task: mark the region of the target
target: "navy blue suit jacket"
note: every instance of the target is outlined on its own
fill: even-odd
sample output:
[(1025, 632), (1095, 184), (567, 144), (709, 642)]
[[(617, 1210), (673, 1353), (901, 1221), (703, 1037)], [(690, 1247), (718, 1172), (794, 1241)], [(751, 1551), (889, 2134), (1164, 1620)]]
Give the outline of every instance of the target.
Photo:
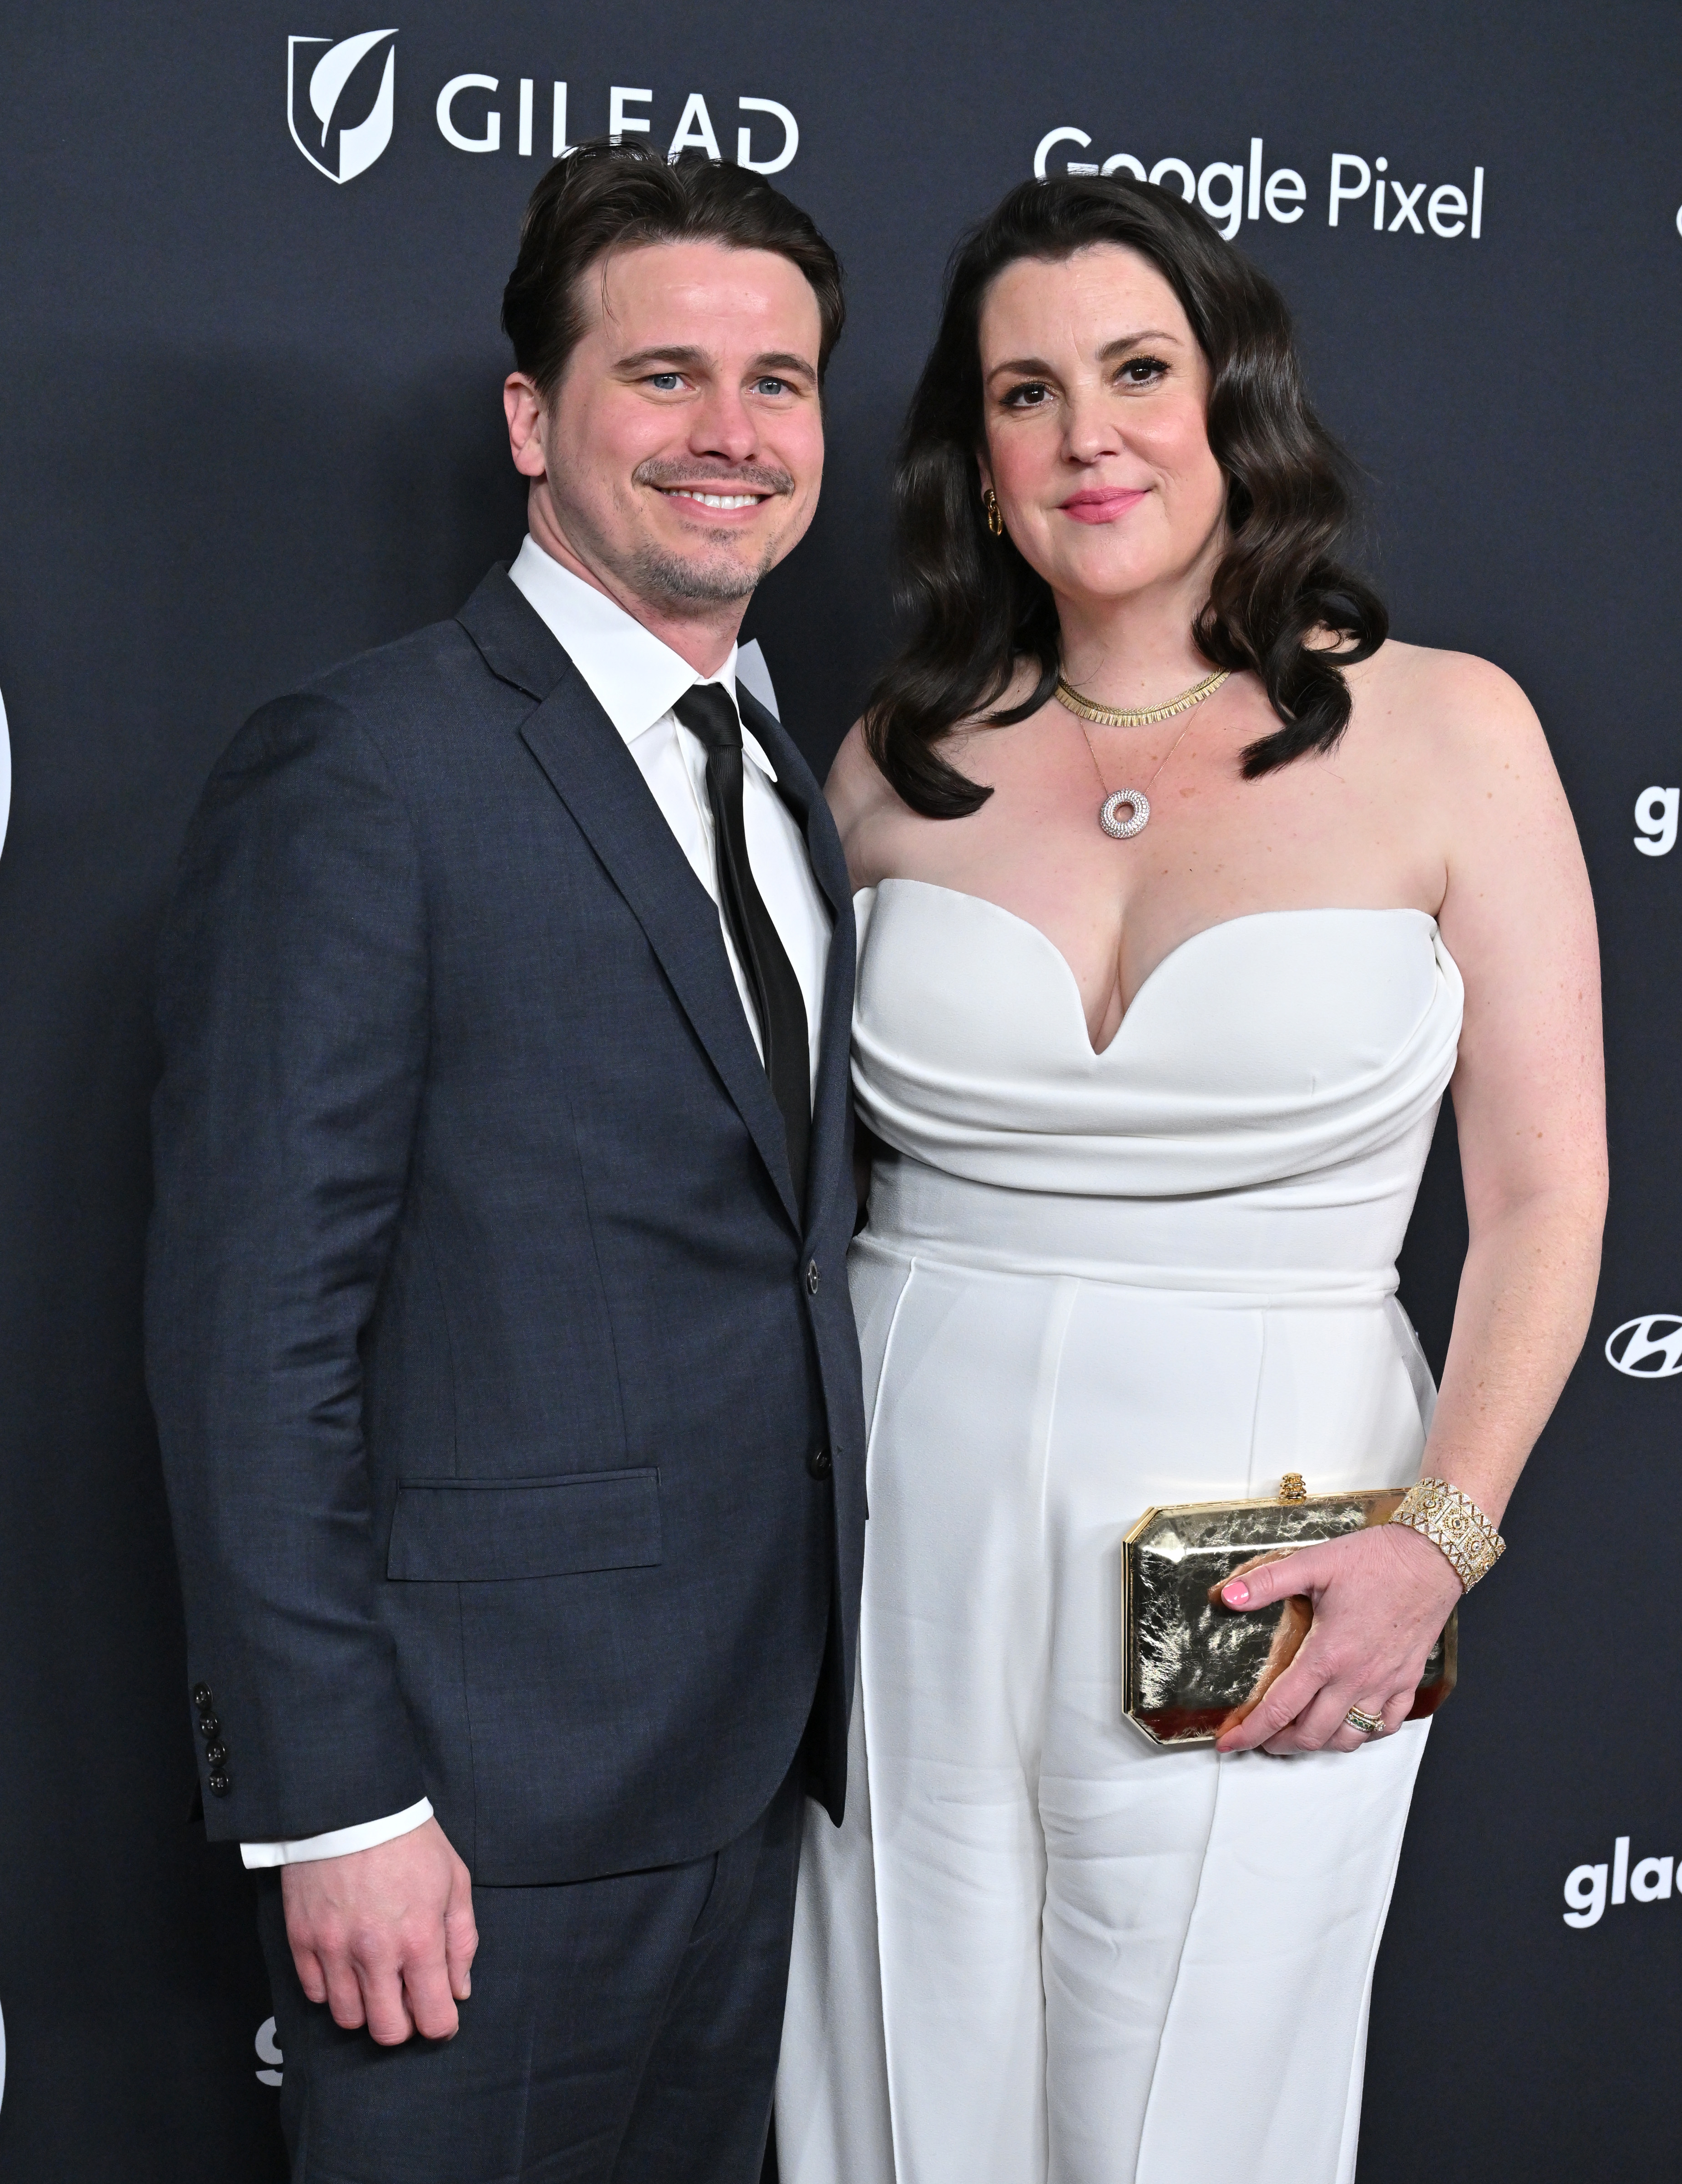
[(298, 1838), (401, 1810), (425, 1793), (479, 1880), (521, 1884), (580, 1878), (700, 1857), (744, 1829), (769, 1801), (803, 1744), (810, 1782), (839, 1819), (865, 1518), (862, 1394), (844, 1264), (853, 1220), (848, 1059), (855, 938), (844, 860), (816, 782), (776, 720), (744, 695), (744, 717), (771, 756), (833, 916), (806, 1205), (795, 1203), (780, 1121), (726, 956), (716, 916), (620, 737), (545, 625), (498, 566), (455, 618), (354, 661), (254, 715), (215, 768), (187, 842), (162, 949), (159, 1012), (166, 1066), (153, 1112), (158, 1194), (148, 1256), (148, 1362), (186, 1596), (191, 1685), (209, 1691), (206, 1816), (213, 1838)]

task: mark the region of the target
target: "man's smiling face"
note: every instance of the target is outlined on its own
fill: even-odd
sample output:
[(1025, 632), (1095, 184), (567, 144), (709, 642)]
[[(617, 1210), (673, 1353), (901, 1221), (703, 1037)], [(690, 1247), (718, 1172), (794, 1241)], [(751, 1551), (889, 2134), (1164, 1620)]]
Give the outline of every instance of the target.
[[(515, 374), (508, 387), (519, 467), (543, 483), (534, 499), (533, 532), (627, 604), (633, 599), (679, 617), (743, 600), (806, 532), (816, 506), (822, 473), (823, 437), (817, 371), (821, 315), (812, 288), (794, 263), (775, 253), (701, 242), (634, 246), (607, 254), (581, 276), (583, 331), (547, 404)], [(531, 433), (522, 451), (516, 406), (526, 403)]]

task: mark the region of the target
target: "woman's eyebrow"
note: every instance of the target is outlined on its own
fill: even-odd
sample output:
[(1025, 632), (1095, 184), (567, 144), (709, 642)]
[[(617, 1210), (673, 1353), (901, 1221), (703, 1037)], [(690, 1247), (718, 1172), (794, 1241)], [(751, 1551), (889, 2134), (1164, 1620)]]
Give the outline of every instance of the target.
[[(1166, 330), (1145, 328), (1118, 337), (1106, 344), (1097, 353), (1100, 361), (1109, 361), (1148, 341), (1183, 347), (1181, 337)], [(1041, 358), (1025, 357), (1002, 360), (989, 369), (986, 376), (989, 380), (1002, 373), (1054, 379), (1057, 375), (1053, 366)]]
[(989, 368), (986, 376), (990, 379), (1002, 373), (1012, 373), (1033, 376), (1055, 377), (1056, 374), (1051, 366), (1043, 359), (1029, 357), (1002, 361)]
[(1100, 360), (1108, 360), (1145, 342), (1156, 342), (1181, 345), (1178, 337), (1165, 330), (1147, 329), (1118, 337), (1108, 343), (1098, 352)]

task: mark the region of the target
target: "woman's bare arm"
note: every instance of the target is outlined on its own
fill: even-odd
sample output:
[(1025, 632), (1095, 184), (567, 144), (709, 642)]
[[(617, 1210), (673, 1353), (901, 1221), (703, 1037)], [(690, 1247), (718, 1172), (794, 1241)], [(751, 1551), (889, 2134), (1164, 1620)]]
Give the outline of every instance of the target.
[[(1497, 1521), (1582, 1346), (1594, 1301), (1607, 1191), (1597, 944), (1592, 904), (1577, 835), (1539, 724), (1517, 686), (1484, 662), (1422, 654), (1413, 699), (1442, 724), (1420, 738), (1429, 777), (1418, 784), (1423, 811), (1440, 809), (1448, 880), (1439, 923), (1466, 983), (1466, 1021), (1453, 1089), (1470, 1234), (1440, 1396), (1424, 1456), (1423, 1473), (1448, 1479)], [(1344, 1720), (1351, 1706), (1382, 1713), (1390, 1729), (1405, 1719), (1426, 1654), (1460, 1589), (1446, 1559), (1418, 1534), (1388, 1526), (1297, 1553), (1252, 1575), (1229, 1604), (1258, 1607), (1289, 1593), (1306, 1593), (1314, 1605), (1315, 1625), (1295, 1662), (1222, 1749), (1355, 1749), (1362, 1739)]]
[(1559, 1395), (1587, 1332), (1597, 1281), (1607, 1182), (1598, 950), (1593, 905), (1575, 829), (1535, 715), (1514, 686), (1481, 663), (1466, 662), (1489, 686), (1475, 694), (1486, 727), (1468, 743), (1449, 847), (1449, 883), (1439, 924), (1466, 982), (1466, 1017), (1453, 1094), (1470, 1238), (1426, 1469), (1456, 1484), (1498, 1523), (1517, 1479)]

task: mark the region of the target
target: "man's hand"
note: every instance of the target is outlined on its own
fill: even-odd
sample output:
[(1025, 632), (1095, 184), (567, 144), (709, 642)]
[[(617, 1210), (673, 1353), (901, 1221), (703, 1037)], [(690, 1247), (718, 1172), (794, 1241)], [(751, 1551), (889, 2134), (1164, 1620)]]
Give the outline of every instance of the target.
[(309, 2000), (329, 2004), (335, 2023), (348, 2030), (365, 2025), (380, 2045), (399, 2045), (416, 2031), (427, 2039), (448, 2039), (459, 2030), (457, 2003), (471, 1993), (470, 1969), (477, 1945), (470, 1873), (432, 1818), (416, 1829), (385, 1844), (340, 1857), (287, 1865), (282, 1871), (282, 1889), (287, 1934), (299, 1979)]

